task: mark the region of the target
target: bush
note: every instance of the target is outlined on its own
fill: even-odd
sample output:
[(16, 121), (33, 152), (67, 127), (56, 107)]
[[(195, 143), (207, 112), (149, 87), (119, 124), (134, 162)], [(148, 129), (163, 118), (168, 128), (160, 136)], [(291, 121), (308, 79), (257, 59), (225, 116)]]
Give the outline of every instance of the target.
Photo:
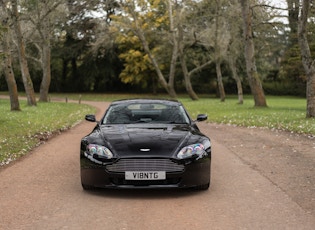
[(296, 96), (300, 96), (305, 97), (306, 93), (306, 85), (301, 83), (298, 85), (292, 83), (284, 82), (264, 82), (263, 85), (264, 90), (266, 94), (271, 95), (281, 95)]

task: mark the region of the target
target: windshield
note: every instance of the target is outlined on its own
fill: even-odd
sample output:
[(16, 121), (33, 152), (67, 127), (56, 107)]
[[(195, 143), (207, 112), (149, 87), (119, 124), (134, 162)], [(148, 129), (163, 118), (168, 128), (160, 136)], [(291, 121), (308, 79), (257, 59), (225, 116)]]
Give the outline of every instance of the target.
[(146, 123), (171, 123), (178, 124), (189, 123), (189, 119), (184, 109), (181, 105), (171, 105), (159, 103), (134, 103), (130, 104), (120, 104), (112, 106), (108, 109), (103, 120), (103, 124), (123, 124)]

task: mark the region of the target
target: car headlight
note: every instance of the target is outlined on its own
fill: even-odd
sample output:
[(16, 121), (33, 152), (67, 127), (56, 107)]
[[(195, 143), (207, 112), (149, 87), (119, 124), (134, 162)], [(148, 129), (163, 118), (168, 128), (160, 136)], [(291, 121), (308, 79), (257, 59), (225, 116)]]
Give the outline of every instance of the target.
[(206, 154), (205, 150), (205, 146), (203, 144), (199, 143), (191, 145), (185, 147), (181, 149), (177, 155), (178, 158), (181, 159), (189, 158), (190, 157), (195, 156), (199, 159), (200, 158)]
[(103, 158), (109, 159), (113, 158), (113, 154), (112, 153), (109, 149), (104, 146), (93, 144), (89, 144), (87, 147), (87, 151), (89, 155), (94, 156), (96, 154), (98, 157)]

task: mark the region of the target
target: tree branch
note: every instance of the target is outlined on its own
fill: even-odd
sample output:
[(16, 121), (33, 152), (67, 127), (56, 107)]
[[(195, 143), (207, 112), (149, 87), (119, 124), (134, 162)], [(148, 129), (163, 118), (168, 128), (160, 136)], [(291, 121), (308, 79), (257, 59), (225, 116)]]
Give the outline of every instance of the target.
[(195, 68), (188, 73), (190, 77), (197, 72), (202, 70), (202, 69), (206, 67), (212, 63), (212, 60), (208, 60), (210, 61), (206, 62), (199, 66)]

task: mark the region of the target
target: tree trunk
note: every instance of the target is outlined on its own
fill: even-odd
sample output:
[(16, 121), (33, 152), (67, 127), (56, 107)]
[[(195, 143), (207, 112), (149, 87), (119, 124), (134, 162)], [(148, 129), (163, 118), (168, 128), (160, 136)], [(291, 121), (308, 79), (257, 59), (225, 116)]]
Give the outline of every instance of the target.
[(219, 92), (221, 102), (224, 102), (225, 100), (225, 93), (222, 77), (221, 64), (221, 60), (220, 62), (217, 58), (216, 62), (216, 66), (217, 80)]
[(49, 89), (51, 81), (51, 55), (50, 41), (49, 28), (49, 23), (44, 23), (45, 27), (44, 25), (43, 32), (45, 37), (43, 38), (42, 53), (42, 67), (43, 75), (41, 84), (40, 89), (40, 96), (39, 101), (46, 102), (48, 102), (48, 97)]
[(178, 44), (176, 38), (176, 32), (174, 29), (174, 25), (172, 13), (172, 5), (171, 1), (168, 1), (168, 10), (170, 25), (169, 31), (170, 29), (173, 45), (172, 50), (172, 54), (169, 73), (168, 87), (171, 92), (171, 94), (174, 94), (176, 98), (176, 95), (174, 85), (175, 76), (176, 66), (176, 62), (178, 58)]
[(43, 48), (42, 67), (43, 72), (43, 76), (40, 88), (40, 96), (39, 101), (46, 102), (48, 102), (48, 97), (49, 89), (51, 81), (51, 77), (50, 58), (50, 47), (49, 45), (45, 45)]
[(307, 38), (307, 21), (309, 12), (310, 4), (310, 0), (303, 0), (302, 4), (300, 22), (299, 20), (298, 36), (300, 48), (301, 50), (302, 62), (307, 78), (307, 87), (306, 91), (307, 107), (306, 116), (307, 118), (311, 118), (315, 117), (315, 71), (314, 62), (312, 58), (310, 49)]
[(184, 56), (181, 49), (180, 54), (180, 60), (184, 77), (185, 83), (185, 87), (188, 94), (192, 100), (197, 100), (199, 99), (197, 95), (193, 89), (191, 82), (191, 78), (188, 72), (187, 66), (183, 56)]
[(315, 71), (313, 66), (312, 68), (312, 70), (309, 75), (308, 73), (307, 80), (307, 91), (306, 89), (307, 97), (307, 110), (306, 117), (309, 118), (314, 118), (315, 116)]
[(252, 27), (252, 17), (251, 12), (252, 12), (249, 5), (249, 0), (240, 0), (242, 8), (242, 13), (244, 24), (244, 31), (245, 47), (245, 51), (246, 69), (250, 87), (251, 89), (251, 93), (252, 93), (254, 97), (255, 107), (267, 107), (265, 96), (259, 76), (256, 68), (254, 47)]
[[(191, 76), (188, 71), (187, 65), (185, 59), (184, 51), (183, 36), (184, 38), (182, 23), (181, 25), (181, 20), (178, 17), (177, 21), (178, 21), (178, 26), (177, 31), (178, 29), (178, 35), (176, 40), (175, 31), (173, 28), (171, 28), (173, 32), (173, 43), (175, 43), (178, 47), (178, 52), (183, 74), (184, 75), (185, 87), (188, 94), (192, 100), (198, 100), (198, 96), (197, 95), (193, 89), (191, 82)], [(177, 14), (176, 13), (177, 17), (181, 16), (178, 14)], [(170, 16), (171, 17), (172, 17), (171, 13)]]
[(232, 76), (233, 78), (236, 82), (237, 87), (238, 97), (239, 104), (243, 104), (243, 94), (242, 83), (240, 78), (237, 72), (236, 64), (234, 59), (231, 55), (228, 59), (228, 61), (230, 68), (232, 72)]
[(5, 77), (8, 87), (10, 99), (11, 111), (21, 111), (20, 106), (18, 98), (18, 94), (16, 82), (14, 74), (12, 67), (12, 60), (10, 43), (9, 26), (5, 25), (7, 30), (2, 34), (3, 36), (3, 50), (4, 54), (3, 67), (5, 73)]
[(13, 0), (12, 2), (13, 18), (13, 22), (17, 39), (17, 46), (19, 59), (21, 70), (23, 82), (27, 98), (27, 104), (31, 106), (36, 106), (36, 100), (32, 81), (30, 75), (27, 61), (26, 57), (24, 41), (23, 42), (23, 37), (20, 24), (19, 14), (18, 9), (17, 0)]
[(221, 15), (221, 3), (220, 1), (216, 1), (216, 5), (215, 24), (215, 32), (214, 30), (215, 36), (215, 40), (214, 44), (215, 54), (216, 70), (217, 78), (217, 84), (219, 92), (219, 94), (221, 102), (224, 102), (225, 100), (225, 92), (223, 83), (222, 79), (221, 62), (221, 48), (219, 44), (219, 23)]

